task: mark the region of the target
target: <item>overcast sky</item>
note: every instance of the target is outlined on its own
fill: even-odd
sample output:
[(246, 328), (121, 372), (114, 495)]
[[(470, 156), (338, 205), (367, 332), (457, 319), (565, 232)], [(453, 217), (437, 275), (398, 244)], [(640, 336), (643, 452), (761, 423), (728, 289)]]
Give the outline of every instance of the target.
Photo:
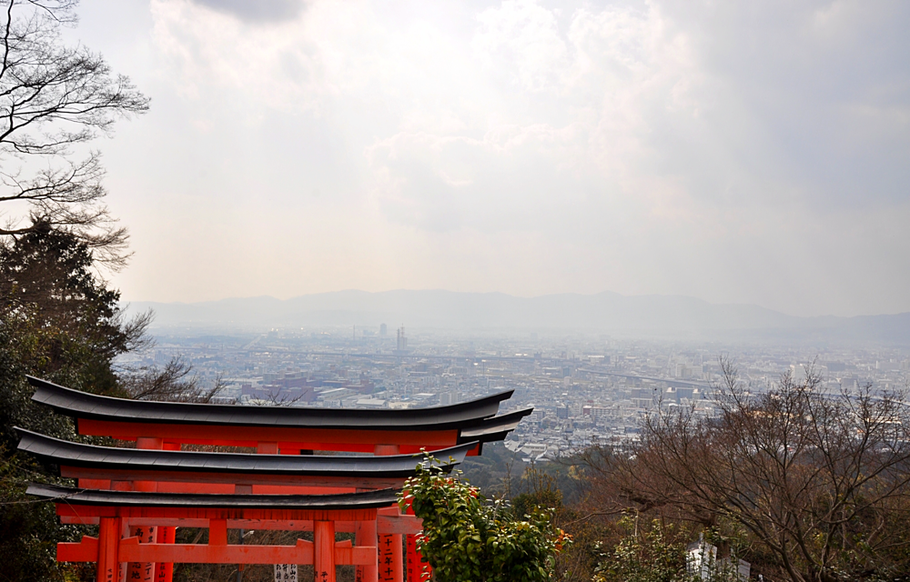
[(127, 74), (153, 100), (149, 114), (118, 125), (114, 137), (98, 142), (108, 169), (109, 207), (132, 232), (133, 262), (112, 280), (126, 300), (191, 301), (262, 295), (284, 298), (333, 290), (447, 289), (531, 296), (554, 293), (685, 294), (718, 303), (754, 303), (796, 315), (853, 315), (910, 312), (910, 1), (587, 2), (545, 1), (362, 2), (355, 0), (82, 0), (80, 26), (67, 34), (104, 55), (116, 71)]

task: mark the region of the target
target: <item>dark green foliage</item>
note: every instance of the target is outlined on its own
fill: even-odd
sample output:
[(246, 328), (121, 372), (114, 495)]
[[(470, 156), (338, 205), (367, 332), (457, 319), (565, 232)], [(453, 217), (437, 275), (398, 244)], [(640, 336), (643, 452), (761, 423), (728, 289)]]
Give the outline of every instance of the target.
[(62, 580), (72, 571), (56, 564), (54, 549), (56, 542), (81, 536), (79, 528), (58, 525), (52, 503), (34, 503), (23, 494), (29, 481), (59, 481), (52, 467), (42, 467), (32, 460), (15, 454), (18, 438), (13, 427), (18, 426), (60, 438), (77, 439), (71, 421), (31, 402), (32, 390), (26, 380), (26, 373), (69, 386), (109, 394), (120, 394), (112, 364), (114, 357), (127, 351), (142, 338), (144, 322), (122, 323), (117, 304), (120, 294), (107, 288), (92, 272), (92, 254), (86, 244), (67, 233), (41, 228), (27, 233), (0, 247), (0, 468), (0, 553), (7, 558), (0, 563), (0, 580), (38, 579), (43, 580)]
[(93, 368), (98, 364), (85, 357), (87, 350), (76, 341), (54, 329), (39, 325), (31, 312), (24, 314), (20, 312), (15, 314), (3, 313), (0, 317), (0, 446), (10, 451), (14, 450), (19, 439), (13, 427), (17, 426), (60, 438), (74, 438), (75, 434), (70, 420), (33, 403), (30, 399), (33, 391), (26, 381), (26, 374), (37, 375), (65, 385), (86, 374), (79, 360), (89, 360), (88, 366)]
[(59, 567), (55, 560), (57, 541), (74, 541), (86, 532), (75, 526), (58, 526), (53, 503), (36, 502), (25, 495), (26, 481), (47, 481), (52, 480), (29, 459), (16, 455), (10, 455), (8, 450), (0, 449), (0, 514), (0, 555), (4, 556), (0, 563), (0, 580), (42, 580), (51, 581), (68, 579), (67, 574), (72, 570)]
[(55, 436), (71, 436), (68, 423), (30, 402), (31, 391), (24, 378), (29, 374), (75, 388), (111, 395), (121, 395), (112, 365), (114, 357), (126, 352), (142, 340), (147, 318), (124, 323), (117, 304), (119, 292), (108, 289), (92, 272), (92, 254), (87, 245), (68, 233), (38, 228), (0, 247), (0, 405), (0, 444), (12, 450), (18, 439), (11, 427), (20, 426)]
[(66, 365), (64, 344), (65, 337), (75, 339), (99, 361), (108, 362), (116, 356), (132, 349), (141, 338), (144, 327), (142, 321), (125, 323), (122, 319), (118, 304), (120, 292), (107, 287), (93, 272), (94, 259), (90, 248), (70, 233), (54, 230), (45, 224), (0, 247), (0, 296), (3, 302), (2, 313), (31, 319), (43, 330), (55, 329), (59, 335), (42, 338), (49, 343), (41, 353), (49, 359), (40, 363), (46, 372), (53, 373), (57, 368)]

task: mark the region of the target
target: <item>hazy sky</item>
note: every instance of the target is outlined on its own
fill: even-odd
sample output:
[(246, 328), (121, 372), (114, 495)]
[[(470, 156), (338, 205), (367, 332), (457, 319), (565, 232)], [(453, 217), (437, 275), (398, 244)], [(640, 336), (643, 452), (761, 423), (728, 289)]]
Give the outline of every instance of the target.
[(281, 297), (353, 288), (370, 291), (437, 288), (530, 296), (560, 292), (691, 295), (713, 302), (753, 303), (799, 315), (910, 312), (910, 1), (858, 1), (448, 2), (245, 0), (82, 0), (80, 27), (67, 34), (105, 55), (116, 71), (127, 74), (153, 101), (148, 115), (118, 125), (114, 137), (99, 142), (108, 169), (109, 207), (132, 232), (133, 259), (128, 269), (112, 278), (127, 300), (192, 301), (259, 295)]

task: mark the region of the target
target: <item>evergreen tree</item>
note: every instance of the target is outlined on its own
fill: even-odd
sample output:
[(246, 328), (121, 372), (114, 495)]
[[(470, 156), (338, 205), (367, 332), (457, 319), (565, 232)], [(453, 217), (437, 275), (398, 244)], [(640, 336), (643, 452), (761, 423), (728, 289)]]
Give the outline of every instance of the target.
[(87, 244), (68, 232), (42, 227), (30, 230), (0, 247), (0, 554), (11, 557), (0, 562), (0, 579), (18, 580), (22, 579), (63, 580), (66, 572), (55, 561), (55, 542), (76, 539), (81, 532), (80, 528), (58, 525), (52, 504), (36, 504), (24, 495), (28, 481), (57, 481), (55, 476), (30, 458), (16, 453), (16, 426), (71, 440), (77, 440), (71, 421), (31, 402), (32, 390), (26, 380), (27, 373), (71, 387), (120, 396), (113, 359), (142, 342), (149, 315), (125, 322), (118, 306), (119, 292), (111, 289), (92, 272), (93, 256)]

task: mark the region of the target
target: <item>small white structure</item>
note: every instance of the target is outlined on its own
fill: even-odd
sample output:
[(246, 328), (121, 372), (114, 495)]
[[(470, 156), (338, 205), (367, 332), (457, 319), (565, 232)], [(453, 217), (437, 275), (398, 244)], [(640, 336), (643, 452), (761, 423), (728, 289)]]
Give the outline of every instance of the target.
[(688, 544), (687, 549), (687, 572), (691, 575), (696, 575), (702, 580), (708, 580), (710, 577), (716, 563), (717, 547), (704, 541), (703, 533), (699, 535), (699, 541)]
[(725, 573), (724, 579), (731, 580), (735, 579), (741, 582), (748, 582), (751, 570), (751, 564), (733, 556), (717, 559), (717, 547), (704, 541), (703, 534), (700, 534), (698, 541), (690, 543), (687, 547), (687, 570), (689, 574), (696, 575), (702, 580), (709, 580), (715, 573)]

